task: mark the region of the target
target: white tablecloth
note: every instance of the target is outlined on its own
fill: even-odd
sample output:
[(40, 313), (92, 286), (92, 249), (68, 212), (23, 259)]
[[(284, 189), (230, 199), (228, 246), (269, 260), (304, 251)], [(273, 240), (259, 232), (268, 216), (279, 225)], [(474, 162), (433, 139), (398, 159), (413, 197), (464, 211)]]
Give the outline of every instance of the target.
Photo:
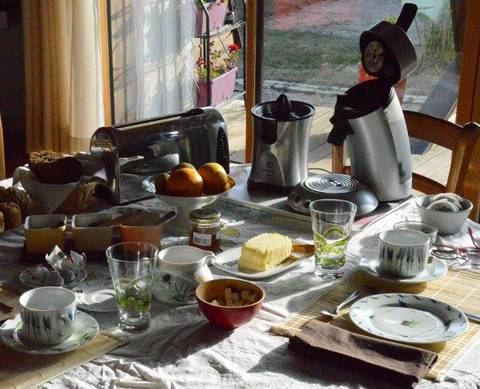
[[(174, 307), (154, 301), (152, 324), (148, 332), (130, 337), (129, 344), (50, 381), (42, 386), (46, 388), (184, 388), (325, 388), (394, 388), (395, 384), (391, 382), (380, 382), (377, 377), (366, 376), (351, 370), (338, 371), (286, 351), (288, 339), (270, 334), (269, 329), (272, 324), (281, 322), (285, 316), (297, 311), (318, 297), (329, 286), (325, 282), (312, 276), (313, 262), (307, 261), (299, 267), (275, 279), (258, 283), (266, 289), (267, 298), (265, 307), (277, 314), (261, 310), (253, 321), (233, 331), (224, 331), (211, 326), (200, 312), (197, 306)], [(476, 345), (442, 383), (434, 383), (424, 380), (416, 387), (421, 388), (480, 388), (480, 345)], [(22, 267), (11, 264), (17, 264), (21, 255), (23, 243), (23, 229), (3, 233), (0, 238), (0, 281), (15, 279)], [(103, 330), (114, 330), (117, 320), (115, 314), (94, 314)], [(100, 278), (107, 274), (104, 265), (91, 265), (89, 276)]]

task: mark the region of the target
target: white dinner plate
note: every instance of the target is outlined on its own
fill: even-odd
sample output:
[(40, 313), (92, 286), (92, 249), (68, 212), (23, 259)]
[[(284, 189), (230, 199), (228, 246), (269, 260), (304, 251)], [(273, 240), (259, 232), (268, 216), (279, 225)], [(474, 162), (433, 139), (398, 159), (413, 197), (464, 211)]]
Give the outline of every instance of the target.
[(13, 320), (7, 320), (0, 328), (0, 339), (8, 346), (18, 351), (31, 354), (49, 355), (54, 354), (58, 354), (73, 351), (93, 340), (99, 334), (99, 326), (97, 321), (91, 315), (77, 310), (75, 321), (74, 331), (71, 336), (61, 343), (56, 345), (43, 345), (31, 343), (22, 340), (22, 323), (19, 313)]
[(468, 321), (464, 313), (449, 305), (434, 299), (413, 294), (395, 293), (388, 293), (369, 296), (356, 302), (350, 309), (350, 318), (358, 327), (370, 334), (386, 339), (405, 343), (428, 344), (443, 342), (454, 338), (464, 333), (468, 328)]
[(438, 279), (446, 275), (448, 270), (448, 265), (440, 259), (431, 256), (431, 261), (428, 262), (425, 270), (414, 277), (402, 278), (397, 278), (390, 275), (379, 272), (379, 259), (370, 260), (362, 259), (359, 265), (359, 270), (371, 276), (390, 283), (408, 285), (421, 283)]
[(265, 279), (287, 271), (299, 265), (301, 261), (307, 258), (312, 258), (309, 256), (293, 255), (277, 266), (271, 269), (265, 271), (259, 272), (241, 270), (238, 268), (238, 264), (241, 254), (242, 247), (238, 246), (227, 250), (221, 253), (216, 255), (216, 259), (212, 260), (212, 265), (218, 269), (241, 278), (255, 280)]

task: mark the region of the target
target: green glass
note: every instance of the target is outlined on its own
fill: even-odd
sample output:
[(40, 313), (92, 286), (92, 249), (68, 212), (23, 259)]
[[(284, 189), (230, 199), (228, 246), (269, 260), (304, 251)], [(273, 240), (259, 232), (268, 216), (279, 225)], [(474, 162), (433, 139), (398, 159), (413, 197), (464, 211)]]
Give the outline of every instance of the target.
[(314, 237), (315, 251), (315, 274), (322, 277), (329, 274), (336, 274), (341, 273), (341, 268), (345, 265), (346, 259), (346, 250), (352, 226), (357, 209), (356, 205), (348, 201), (333, 199), (316, 200), (310, 204), (310, 209), (312, 220), (312, 228)]
[(115, 293), (115, 297), (118, 309), (119, 321), (119, 327), (126, 332), (139, 332), (148, 328), (150, 324), (150, 318), (152, 295), (152, 290), (154, 282), (156, 261), (158, 254), (158, 248), (151, 244), (140, 242), (125, 242), (111, 246), (107, 249), (106, 254), (110, 270)]

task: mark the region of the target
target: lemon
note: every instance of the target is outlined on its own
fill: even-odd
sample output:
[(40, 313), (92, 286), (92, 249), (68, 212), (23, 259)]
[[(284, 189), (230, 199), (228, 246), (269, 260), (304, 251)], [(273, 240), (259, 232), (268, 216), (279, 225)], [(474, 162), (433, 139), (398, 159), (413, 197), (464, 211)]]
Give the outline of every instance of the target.
[(314, 241), (317, 248), (325, 246), (327, 243), (327, 242), (324, 237), (320, 234), (316, 233), (314, 233)]
[(324, 239), (332, 241), (335, 240), (339, 240), (344, 238), (347, 237), (346, 229), (340, 226), (333, 226), (328, 228), (323, 232), (323, 235)]

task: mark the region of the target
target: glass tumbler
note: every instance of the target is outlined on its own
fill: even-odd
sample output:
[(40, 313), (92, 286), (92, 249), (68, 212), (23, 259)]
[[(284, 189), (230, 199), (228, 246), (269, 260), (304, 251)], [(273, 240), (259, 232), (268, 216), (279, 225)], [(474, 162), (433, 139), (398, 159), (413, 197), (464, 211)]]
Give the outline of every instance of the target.
[(341, 272), (341, 268), (345, 265), (346, 250), (357, 208), (355, 204), (346, 200), (330, 199), (315, 200), (310, 204), (310, 208), (315, 248), (315, 275), (323, 277), (327, 275), (338, 276)]
[(159, 251), (157, 247), (151, 244), (142, 242), (123, 242), (109, 247), (106, 251), (106, 255), (108, 262), (115, 293), (115, 297), (118, 309), (120, 329), (126, 332), (140, 332), (147, 329), (150, 324), (150, 316), (152, 296), (152, 290), (154, 282), (156, 262)]

